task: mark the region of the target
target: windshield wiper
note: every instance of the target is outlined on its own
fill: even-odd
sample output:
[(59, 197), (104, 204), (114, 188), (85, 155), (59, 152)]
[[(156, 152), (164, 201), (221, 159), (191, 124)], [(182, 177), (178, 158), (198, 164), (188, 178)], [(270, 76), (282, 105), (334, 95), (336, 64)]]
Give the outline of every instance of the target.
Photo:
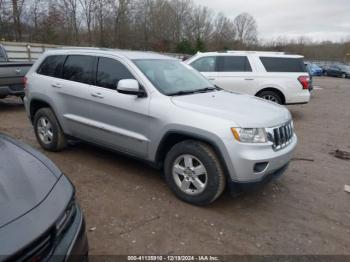
[(222, 89), (216, 86), (214, 87), (208, 87), (200, 89), (191, 90), (185, 91), (180, 91), (173, 93), (167, 95), (171, 96), (186, 95), (191, 94), (202, 93), (211, 92), (217, 90), (222, 90)]
[(195, 93), (206, 93), (204, 92), (219, 90), (215, 87), (207, 87), (205, 88), (194, 90)]
[(194, 94), (195, 92), (195, 90), (190, 90), (192, 91), (180, 91), (168, 94), (170, 96), (178, 96), (183, 95)]

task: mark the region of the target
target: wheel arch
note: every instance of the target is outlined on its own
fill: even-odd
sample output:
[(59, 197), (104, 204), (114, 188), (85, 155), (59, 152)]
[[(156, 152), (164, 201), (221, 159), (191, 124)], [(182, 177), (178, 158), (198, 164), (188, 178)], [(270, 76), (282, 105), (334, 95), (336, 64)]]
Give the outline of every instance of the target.
[(29, 106), (29, 110), (30, 120), (33, 121), (34, 117), (36, 112), (42, 108), (48, 107), (49, 108), (53, 110), (52, 106), (47, 102), (41, 99), (32, 99)]
[(155, 161), (156, 165), (160, 168), (162, 168), (164, 163), (165, 158), (168, 151), (175, 145), (180, 142), (188, 140), (194, 140), (205, 143), (212, 147), (214, 151), (217, 155), (222, 166), (226, 177), (228, 179), (230, 178), (228, 170), (229, 170), (227, 165), (225, 161), (224, 155), (222, 151), (215, 141), (214, 139), (208, 137), (193, 133), (184, 131), (176, 130), (172, 130), (174, 131), (169, 131), (165, 134), (161, 140), (156, 152)]
[(260, 96), (258, 95), (265, 91), (271, 91), (276, 93), (280, 96), (282, 100), (282, 104), (285, 104), (286, 103), (286, 99), (285, 96), (281, 90), (275, 87), (266, 87), (258, 91), (255, 95), (256, 96)]

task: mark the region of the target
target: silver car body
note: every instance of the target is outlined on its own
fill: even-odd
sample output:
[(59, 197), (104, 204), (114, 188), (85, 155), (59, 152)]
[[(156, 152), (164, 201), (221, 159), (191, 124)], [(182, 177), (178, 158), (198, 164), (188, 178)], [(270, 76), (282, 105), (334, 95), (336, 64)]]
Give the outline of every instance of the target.
[[(297, 142), (297, 137), (293, 132), (283, 148), (276, 150), (272, 141), (260, 144), (243, 143), (236, 141), (231, 131), (231, 127), (254, 128), (266, 128), (272, 130), (291, 122), (291, 115), (287, 108), (247, 95), (221, 91), (178, 96), (167, 96), (161, 93), (157, 89), (133, 62), (134, 59), (159, 59), (170, 60), (174, 58), (154, 53), (114, 50), (86, 49), (62, 50), (48, 51), (37, 61), (27, 75), (27, 83), (25, 104), (28, 116), (32, 121), (31, 105), (33, 101), (43, 101), (51, 106), (65, 134), (140, 158), (152, 162), (156, 162), (160, 145), (166, 136), (173, 133), (185, 134), (209, 142), (219, 151), (225, 165), (231, 181), (244, 183), (261, 181), (266, 176), (285, 166), (290, 161)], [(126, 66), (136, 79), (145, 89), (147, 96), (142, 98), (137, 96), (122, 94), (114, 90), (94, 86), (41, 75), (36, 73), (37, 68), (48, 55), (86, 55), (116, 59)], [(262, 172), (254, 173), (254, 164), (267, 161), (267, 166)], [(194, 70), (188, 66), (188, 70)]]

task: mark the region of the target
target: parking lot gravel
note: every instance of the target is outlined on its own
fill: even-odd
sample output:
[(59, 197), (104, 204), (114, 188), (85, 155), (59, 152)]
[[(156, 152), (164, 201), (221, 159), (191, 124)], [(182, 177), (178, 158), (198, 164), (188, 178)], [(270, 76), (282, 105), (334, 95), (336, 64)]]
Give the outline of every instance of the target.
[(75, 184), (78, 198), (86, 217), (90, 249), (90, 254), (144, 254), (181, 255), (214, 254), (218, 255), (235, 254), (265, 255), (278, 254), (288, 255), (297, 254), (350, 254), (350, 194), (344, 191), (344, 185), (350, 185), (350, 161), (337, 158), (330, 153), (339, 150), (350, 152), (350, 79), (322, 78), (315, 78), (316, 88), (313, 92), (312, 100), (309, 104), (288, 106), (292, 113), (299, 142), (294, 158), (285, 174), (279, 179), (259, 190), (233, 198), (227, 193), (210, 206), (202, 208), (189, 205), (175, 198), (166, 185), (161, 172), (141, 163), (118, 154), (83, 143), (76, 143), (60, 153), (48, 153), (40, 149), (31, 126), (26, 116), (22, 102), (18, 99), (10, 98), (0, 101), (0, 131), (19, 139), (40, 150), (58, 165), (58, 166)]

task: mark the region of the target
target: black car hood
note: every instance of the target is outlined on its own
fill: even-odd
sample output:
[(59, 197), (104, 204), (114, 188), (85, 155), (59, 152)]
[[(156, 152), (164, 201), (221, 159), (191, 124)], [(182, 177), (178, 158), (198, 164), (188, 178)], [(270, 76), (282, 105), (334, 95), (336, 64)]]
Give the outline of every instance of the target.
[(54, 165), (51, 161), (38, 152), (25, 145), (6, 136), (0, 134), (0, 228), (22, 216), (40, 204), (48, 195), (58, 180), (61, 173)]

